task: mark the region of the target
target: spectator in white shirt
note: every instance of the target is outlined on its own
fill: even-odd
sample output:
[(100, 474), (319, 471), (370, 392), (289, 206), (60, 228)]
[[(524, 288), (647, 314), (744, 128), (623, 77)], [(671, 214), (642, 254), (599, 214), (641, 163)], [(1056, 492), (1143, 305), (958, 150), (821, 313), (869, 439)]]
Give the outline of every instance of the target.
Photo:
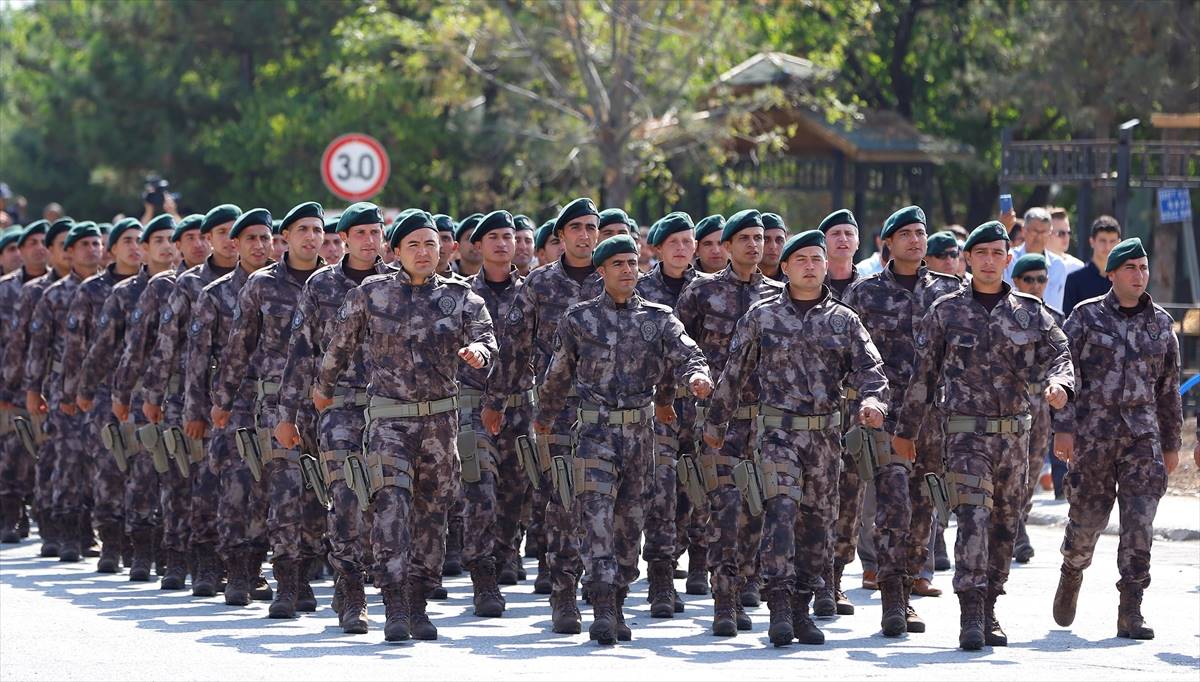
[(1069, 274), (1084, 267), (1085, 263), (1070, 253), (1072, 232), (1068, 213), (1066, 209), (1061, 207), (1049, 207), (1051, 218), (1051, 234), (1047, 242), (1047, 248), (1063, 259)]
[(1012, 250), (1013, 258), (1005, 272), (1005, 281), (1012, 285), (1011, 273), (1013, 265), (1019, 258), (1027, 253), (1040, 253), (1045, 256), (1048, 264), (1048, 283), (1044, 298), (1045, 303), (1058, 310), (1062, 309), (1067, 270), (1064, 260), (1046, 247), (1051, 230), (1051, 215), (1045, 208), (1035, 207), (1026, 211), (1023, 220), (1024, 243)]

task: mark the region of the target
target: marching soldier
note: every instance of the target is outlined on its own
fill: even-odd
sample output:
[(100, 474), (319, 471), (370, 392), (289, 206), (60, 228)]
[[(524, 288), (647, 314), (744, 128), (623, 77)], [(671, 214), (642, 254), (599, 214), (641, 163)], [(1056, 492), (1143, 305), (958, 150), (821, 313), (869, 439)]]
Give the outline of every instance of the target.
[(536, 232), (534, 245), (538, 268), (544, 267), (558, 261), (561, 257), (564, 249), (561, 239), (553, 230), (554, 218), (543, 223)]
[(385, 640), (436, 639), (437, 631), (426, 613), (426, 596), (439, 583), (447, 507), (453, 502), (454, 478), (458, 473), (455, 445), (457, 434), (457, 364), (461, 361), (480, 370), (491, 363), (497, 350), (489, 314), (483, 301), (464, 283), (437, 277), (438, 234), (430, 213), (412, 210), (393, 228), (390, 243), (401, 267), (393, 273), (373, 277), (349, 292), (339, 312), (314, 384), (313, 399), (318, 411), (330, 408), (339, 379), (365, 344), (372, 349), (367, 355), (369, 401), (364, 446), (368, 462), (373, 519), (372, 544), (376, 564), (374, 584), (383, 591), (386, 609)]
[[(909, 602), (913, 582), (926, 562), (933, 517), (932, 503), (925, 494), (924, 474), (942, 471), (940, 431), (931, 419), (921, 427), (921, 442), (916, 449), (919, 462), (891, 451), (884, 436), (877, 432), (869, 434), (876, 444), (875, 496), (876, 504), (874, 539), (883, 612), (881, 622), (883, 634), (889, 637), (924, 632), (925, 625)], [(858, 313), (882, 356), (890, 388), (897, 399), (903, 394), (915, 365), (914, 328), (933, 302), (942, 296), (962, 290), (962, 283), (956, 277), (934, 273), (922, 263), (927, 247), (926, 218), (922, 209), (911, 205), (892, 214), (884, 223), (881, 235), (893, 258), (882, 271), (851, 284), (842, 299)], [(897, 414), (894, 409), (885, 421), (884, 432), (894, 433)]]
[(837, 513), (835, 495), (841, 449), (842, 387), (847, 384), (858, 392), (857, 422), (876, 428), (881, 428), (886, 410), (887, 383), (878, 351), (854, 311), (834, 298), (826, 285), (825, 235), (817, 229), (791, 237), (781, 251), (782, 270), (789, 282), (784, 294), (757, 304), (741, 318), (708, 412), (704, 440), (715, 449), (721, 447), (726, 424), (736, 410), (743, 387), (754, 377), (759, 383), (757, 474), (747, 486), (748, 495), (759, 498), (765, 510), (762, 550), (762, 569), (771, 616), (770, 639), (776, 646), (788, 645), (795, 638), (806, 644), (824, 644), (824, 636), (808, 616), (808, 605), (815, 589), (820, 588), (831, 557), (828, 537)]
[(765, 277), (779, 281), (784, 281), (780, 266), (781, 253), (788, 236), (788, 229), (782, 217), (775, 213), (762, 213), (762, 219), (764, 226), (764, 235), (763, 258), (760, 264), (760, 269)]
[[(758, 604), (757, 560), (762, 520), (750, 515), (732, 477), (733, 466), (750, 458), (754, 448), (754, 421), (757, 416), (757, 381), (751, 379), (742, 390), (739, 403), (731, 415), (723, 443), (719, 448), (708, 447), (700, 456), (711, 512), (709, 528), (707, 566), (711, 576), (714, 599), (713, 635), (735, 636), (738, 630), (749, 630), (753, 625), (743, 606)], [(757, 210), (748, 209), (732, 215), (721, 230), (720, 239), (729, 264), (715, 276), (695, 279), (682, 293), (677, 306), (678, 315), (689, 335), (699, 343), (713, 372), (723, 371), (737, 322), (754, 303), (780, 295), (783, 285), (762, 275), (757, 268), (762, 256), (763, 230), (761, 215)]]
[[(646, 301), (635, 293), (639, 273), (637, 243), (627, 235), (617, 235), (598, 244), (591, 259), (603, 279), (604, 294), (570, 307), (557, 328), (555, 349), (543, 383), (535, 428), (541, 436), (551, 434), (551, 423), (566, 407), (572, 385), (579, 396), (574, 456), (568, 473), (565, 458), (555, 458), (556, 490), (565, 503), (578, 505), (582, 520), (582, 546), (594, 616), (588, 635), (603, 645), (631, 639), (622, 611), (629, 584), (637, 578), (638, 539), (644, 520), (644, 500), (654, 461), (651, 403), (667, 407), (675, 398), (674, 384), (687, 385), (697, 398), (707, 398), (712, 386), (703, 354), (668, 307)], [(658, 387), (665, 376), (675, 380)]]
[(1077, 378), (1077, 399), (1055, 415), (1054, 455), (1071, 463), (1065, 483), (1070, 509), (1062, 547), (1061, 577), (1053, 603), (1054, 621), (1065, 627), (1073, 623), (1083, 570), (1090, 565), (1097, 539), (1107, 524), (1114, 501), (1120, 505), (1120, 539), (1117, 558), (1120, 598), (1117, 621), (1117, 637), (1152, 640), (1154, 632), (1145, 622), (1140, 608), (1144, 590), (1149, 584), (1153, 521), (1169, 475), (1178, 463), (1183, 418), (1179, 385), (1179, 346), (1171, 316), (1153, 301), (1145, 289), (1149, 280), (1148, 254), (1137, 237), (1120, 242), (1109, 254), (1104, 270), (1113, 287), (1107, 294), (1078, 303), (1064, 325)]
[(1012, 556), (1012, 546), (1023, 509), (1032, 394), (1042, 394), (1053, 409), (1064, 408), (1075, 385), (1066, 340), (1039, 299), (1013, 292), (1002, 277), (1010, 260), (1008, 231), (996, 220), (977, 227), (966, 240), (964, 252), (974, 275), (970, 286), (936, 300), (922, 322), (915, 338), (916, 365), (901, 405), (892, 445), (897, 454), (912, 461), (918, 433), (927, 427), (929, 404), (940, 395), (938, 412), (944, 416), (946, 485), (949, 508), (957, 515), (958, 528), (953, 585), (961, 603), (959, 646), (965, 650), (1008, 645), (994, 608), (999, 595), (1003, 594)]
[(527, 216), (519, 214), (514, 217), (514, 223), (516, 227), (515, 244), (513, 259), (513, 266), (517, 268), (518, 274), (522, 277), (528, 276), (534, 262), (534, 251), (535, 229), (532, 220)]
[(711, 274), (719, 273), (727, 266), (729, 257), (722, 244), (722, 235), (725, 225), (725, 218), (717, 213), (706, 217), (696, 223), (695, 232), (695, 239), (697, 243), (695, 268), (702, 273)]

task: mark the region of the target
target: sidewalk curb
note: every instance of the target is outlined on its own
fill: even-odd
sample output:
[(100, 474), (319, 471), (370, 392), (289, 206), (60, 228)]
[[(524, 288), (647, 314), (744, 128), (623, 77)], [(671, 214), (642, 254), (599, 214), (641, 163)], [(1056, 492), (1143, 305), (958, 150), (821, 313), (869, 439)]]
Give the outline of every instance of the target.
[[(1191, 528), (1171, 528), (1155, 525), (1154, 530), (1154, 538), (1174, 541), (1189, 541), (1200, 540), (1200, 530)], [(1066, 515), (1042, 511), (1035, 509), (1031, 510), (1027, 518), (1027, 523), (1032, 525), (1065, 527), (1067, 519)], [(1109, 523), (1102, 532), (1103, 535), (1119, 535), (1119, 526), (1115, 523)]]

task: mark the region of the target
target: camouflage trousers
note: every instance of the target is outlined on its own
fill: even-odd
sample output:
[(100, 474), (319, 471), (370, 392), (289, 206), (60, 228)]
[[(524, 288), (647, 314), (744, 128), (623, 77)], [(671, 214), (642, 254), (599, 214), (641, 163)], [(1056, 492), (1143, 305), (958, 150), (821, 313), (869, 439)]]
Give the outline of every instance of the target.
[[(193, 528), (191, 524), (191, 514), (193, 501), (197, 504), (210, 504), (211, 497), (206, 500), (193, 497), (192, 490), (194, 481), (201, 470), (207, 470), (206, 461), (190, 463), (188, 475), (182, 475), (173, 461), (167, 472), (159, 475), (159, 504), (163, 534), (163, 547), (169, 550), (179, 552), (186, 552), (191, 548), (193, 540)], [(177, 425), (182, 428), (182, 403), (172, 397), (167, 400), (163, 410), (163, 427)], [(215, 536), (208, 541), (215, 544)]]
[[(955, 592), (990, 589), (1002, 595), (1008, 577), (1013, 548), (1024, 504), (1026, 469), (1028, 465), (1028, 433), (999, 434), (954, 433), (946, 436), (946, 473), (949, 480), (953, 473), (974, 476), (991, 482), (993, 489), (991, 494), (992, 508), (970, 504), (960, 504), (954, 508), (958, 526), (955, 548), (955, 572), (952, 583)], [(977, 486), (958, 485), (959, 494), (987, 493)]]
[(266, 511), (267, 503), (264, 487), (255, 481), (250, 471), (238, 453), (235, 438), (237, 428), (253, 428), (253, 407), (250, 401), (240, 399), (235, 401), (227, 427), (214, 432), (208, 442), (208, 464), (218, 477), (217, 510), (216, 525), (219, 552), (227, 563), (251, 551), (264, 551), (267, 547)]
[(327, 515), (327, 538), (329, 542), (329, 562), (340, 575), (362, 576), (370, 564), (370, 530), (372, 526), (370, 509), (361, 509), (357, 496), (345, 480), (343, 464), (349, 454), (361, 454), (365, 418), (361, 406), (350, 406), (327, 410), (320, 415), (317, 426), (318, 443), (325, 466), (326, 480), (329, 484), (331, 507)]
[(56, 523), (73, 528), (83, 520), (85, 512), (90, 512), (92, 501), (92, 469), (100, 444), (91, 439), (87, 416), (78, 412), (70, 416), (54, 408), (50, 412), (51, 436), (55, 441), (53, 467), (51, 477), (52, 499), (52, 513)]
[(528, 508), (528, 523), (525, 530), (525, 542), (527, 547), (532, 543), (533, 547), (537, 548), (538, 559), (544, 557), (546, 550), (546, 539), (545, 516), (550, 491), (549, 485), (543, 480), (540, 485), (530, 487), (526, 501)]
[[(160, 475), (154, 465), (153, 455), (143, 447), (138, 446), (136, 453), (130, 457), (124, 494), (126, 530), (129, 534), (154, 532), (157, 537), (161, 529), (161, 516), (159, 511), (160, 493)], [(131, 405), (131, 414), (140, 418), (142, 414), (140, 399), (134, 399)], [(146, 424), (145, 419), (135, 419), (135, 424), (138, 429)]]
[[(713, 588), (720, 591), (740, 589), (741, 584), (757, 575), (763, 519), (750, 514), (737, 487), (732, 482), (732, 466), (717, 464), (717, 474), (722, 480), (717, 489), (708, 493), (710, 508), (706, 540), (708, 569), (712, 575)], [(719, 452), (722, 456), (735, 458), (739, 460), (751, 458), (757, 446), (753, 420), (736, 419), (729, 422), (724, 442)], [(711, 453), (711, 449), (706, 448), (706, 453)]]
[[(569, 510), (564, 507), (550, 484), (550, 474), (543, 471), (543, 484), (545, 488), (545, 551), (546, 563), (551, 576), (552, 587), (555, 591), (572, 590), (582, 576), (584, 569), (580, 548), (581, 529), (580, 524), (579, 505), (574, 505)], [(577, 418), (577, 398), (572, 398), (565, 409), (554, 417), (550, 426), (551, 434), (572, 438), (573, 425)], [(571, 446), (553, 445), (549, 448), (551, 456), (566, 456), (570, 462), (573, 455)]]
[(913, 577), (918, 575), (928, 558), (928, 548), (933, 519), (933, 508), (924, 479), (925, 473), (942, 473), (943, 459), (940, 419), (932, 409), (923, 422), (915, 443), (917, 455), (911, 472), (899, 463), (880, 466), (875, 475), (876, 504), (874, 538), (877, 566), (877, 580), (882, 581), (896, 577)]
[[(319, 503), (314, 492), (306, 487), (298, 459), (306, 448), (303, 444), (300, 449), (282, 450), (272, 436), (270, 442), (275, 449), (275, 457), (268, 460), (265, 452), (261, 481), (267, 501), (267, 530), (273, 561), (288, 560), (303, 560), (323, 555), (323, 540), (326, 511)], [(315, 415), (302, 410), (296, 422), (305, 444), (315, 444), (314, 432)], [(275, 415), (278, 411), (276, 402), (270, 399), (261, 405), (262, 415)], [(258, 423), (272, 431), (277, 423), (274, 418), (260, 417)]]
[(380, 419), (368, 424), (366, 436), (368, 461), (377, 461), (382, 458), (385, 483), (372, 497), (373, 522), (371, 531), (375, 584), (379, 588), (402, 584), (406, 579), (428, 591), (439, 584), (445, 552), (446, 517), (453, 503), (460, 472), (455, 446), (458, 427), (457, 412), (452, 411), (424, 417)]
[(1032, 507), (1033, 499), (1044, 463), (1051, 446), (1053, 438), (1050, 408), (1044, 399), (1034, 399), (1033, 417), (1029, 441), (1029, 460), (1027, 474), (1025, 504), (1023, 508), (1022, 523), (1027, 519)]
[[(126, 473), (119, 470), (116, 459), (108, 449), (100, 447), (96, 452), (92, 470), (93, 500), (92, 520), (102, 534), (123, 535), (125, 531), (125, 489)], [(100, 432), (106, 425), (114, 422), (115, 418), (108, 409), (108, 403), (97, 401), (95, 410), (99, 413), (90, 417), (89, 427), (92, 443), (100, 443)]]
[(493, 436), (483, 428), (478, 410), (460, 411), (460, 422), (470, 421), (469, 425), (460, 424), (460, 428), (470, 428), (475, 432), (477, 458), (480, 464), (481, 476), (478, 482), (461, 482), (465, 501), (463, 559), (468, 568), (481, 562), (501, 567), (518, 557), (517, 539), (522, 508), (531, 484), (521, 465), (517, 449), (517, 437), (531, 432), (530, 406), (506, 409), (504, 425), (499, 435)]
[(833, 554), (833, 561), (844, 566), (853, 563), (858, 540), (865, 490), (855, 462), (850, 457), (843, 455), (837, 486), (838, 504), (837, 516), (833, 524), (834, 547)]
[[(575, 495), (574, 506), (578, 509), (582, 532), (580, 545), (587, 583), (626, 587), (638, 578), (639, 539), (645, 517), (647, 496), (652, 482), (655, 447), (653, 429), (645, 422), (618, 426), (603, 424), (580, 424), (577, 430)], [(582, 481), (578, 475), (579, 458), (584, 460)]]
[[(653, 426), (654, 434), (654, 452), (651, 472), (652, 483), (647, 500), (644, 544), (642, 550), (643, 558), (648, 562), (675, 560), (678, 528), (677, 521), (677, 512), (679, 497), (679, 484), (676, 469), (676, 462), (680, 449), (678, 421), (667, 425), (655, 419)], [(676, 413), (682, 412), (677, 404)]]
[(0, 504), (10, 500), (9, 505), (22, 505), (32, 491), (29, 485), (34, 464), (33, 460), (14, 431), (0, 437)]
[(1070, 505), (1068, 520), (1061, 549), (1064, 566), (1082, 571), (1091, 564), (1097, 539), (1107, 524), (1114, 502), (1119, 505), (1120, 526), (1117, 561), (1120, 578), (1116, 586), (1148, 586), (1154, 521), (1159, 501), (1165, 493), (1167, 476), (1160, 439), (1155, 436), (1132, 437), (1125, 435), (1102, 438), (1082, 431), (1075, 436), (1075, 454), (1064, 482), (1064, 488)]
[[(840, 457), (840, 432), (835, 428), (818, 431), (789, 431), (770, 429), (763, 435), (760, 458), (760, 473), (771, 497), (765, 500), (762, 542), (762, 575), (768, 591), (781, 589), (790, 592), (810, 592), (823, 586), (822, 575), (830, 560), (832, 545), (829, 540), (837, 508), (836, 495)], [(771, 481), (771, 467), (776, 470)]]
[(53, 426), (48, 419), (43, 428), (43, 432), (48, 436), (46, 441), (39, 446), (38, 459), (33, 463), (34, 473), (34, 481), (32, 507), (32, 515), (43, 527), (39, 529), (39, 533), (43, 538), (47, 537), (47, 533), (53, 533), (51, 525), (53, 510), (53, 478), (55, 466), (58, 458), (58, 451)]

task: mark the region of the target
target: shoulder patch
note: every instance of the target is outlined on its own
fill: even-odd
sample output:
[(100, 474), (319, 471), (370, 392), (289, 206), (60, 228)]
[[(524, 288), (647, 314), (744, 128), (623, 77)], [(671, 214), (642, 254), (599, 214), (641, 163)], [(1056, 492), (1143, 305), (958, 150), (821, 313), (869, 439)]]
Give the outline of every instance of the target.
[(929, 342), (928, 336), (926, 334), (923, 330), (918, 330), (915, 336), (914, 341), (915, 347), (919, 349), (923, 349), (928, 346)]
[(168, 306), (161, 315), (160, 320), (161, 324), (169, 323), (173, 318), (173, 310)]
[(1032, 316), (1028, 310), (1022, 307), (1013, 312), (1016, 321), (1020, 327), (1027, 329), (1030, 327), (1032, 320)]
[(106, 313), (102, 313), (98, 320), (97, 324), (98, 328), (103, 328), (107, 326), (109, 321), (109, 315)]
[(447, 295), (440, 297), (437, 301), (437, 306), (443, 315), (449, 315), (453, 313), (457, 305), (453, 297)]
[(651, 342), (658, 336), (659, 332), (658, 324), (650, 320), (646, 320), (641, 323), (639, 331), (642, 337), (645, 342)]
[(69, 315), (67, 321), (66, 325), (68, 330), (75, 331), (78, 327), (78, 318), (74, 315)]
[(198, 320), (194, 320), (189, 327), (189, 335), (194, 337), (198, 335), (202, 329), (202, 323)]
[(292, 329), (299, 329), (303, 325), (304, 321), (304, 315), (301, 310), (297, 309), (294, 313), (292, 318), (291, 325)]
[(240, 303), (235, 305), (233, 308), (232, 319), (236, 321), (240, 320), (242, 315), (241, 307)]
[(837, 334), (842, 334), (845, 332), (848, 325), (849, 319), (845, 314), (839, 312), (831, 315), (829, 319), (829, 323), (832, 330)]
[(506, 322), (509, 324), (519, 324), (523, 319), (523, 312), (520, 306), (513, 304), (510, 308), (506, 316)]
[(34, 319), (31, 323), (31, 328), (33, 331), (37, 331), (41, 329), (42, 324), (39, 319)]
[(131, 317), (133, 322), (139, 322), (143, 316), (143, 312), (141, 308), (135, 308), (133, 312)]

